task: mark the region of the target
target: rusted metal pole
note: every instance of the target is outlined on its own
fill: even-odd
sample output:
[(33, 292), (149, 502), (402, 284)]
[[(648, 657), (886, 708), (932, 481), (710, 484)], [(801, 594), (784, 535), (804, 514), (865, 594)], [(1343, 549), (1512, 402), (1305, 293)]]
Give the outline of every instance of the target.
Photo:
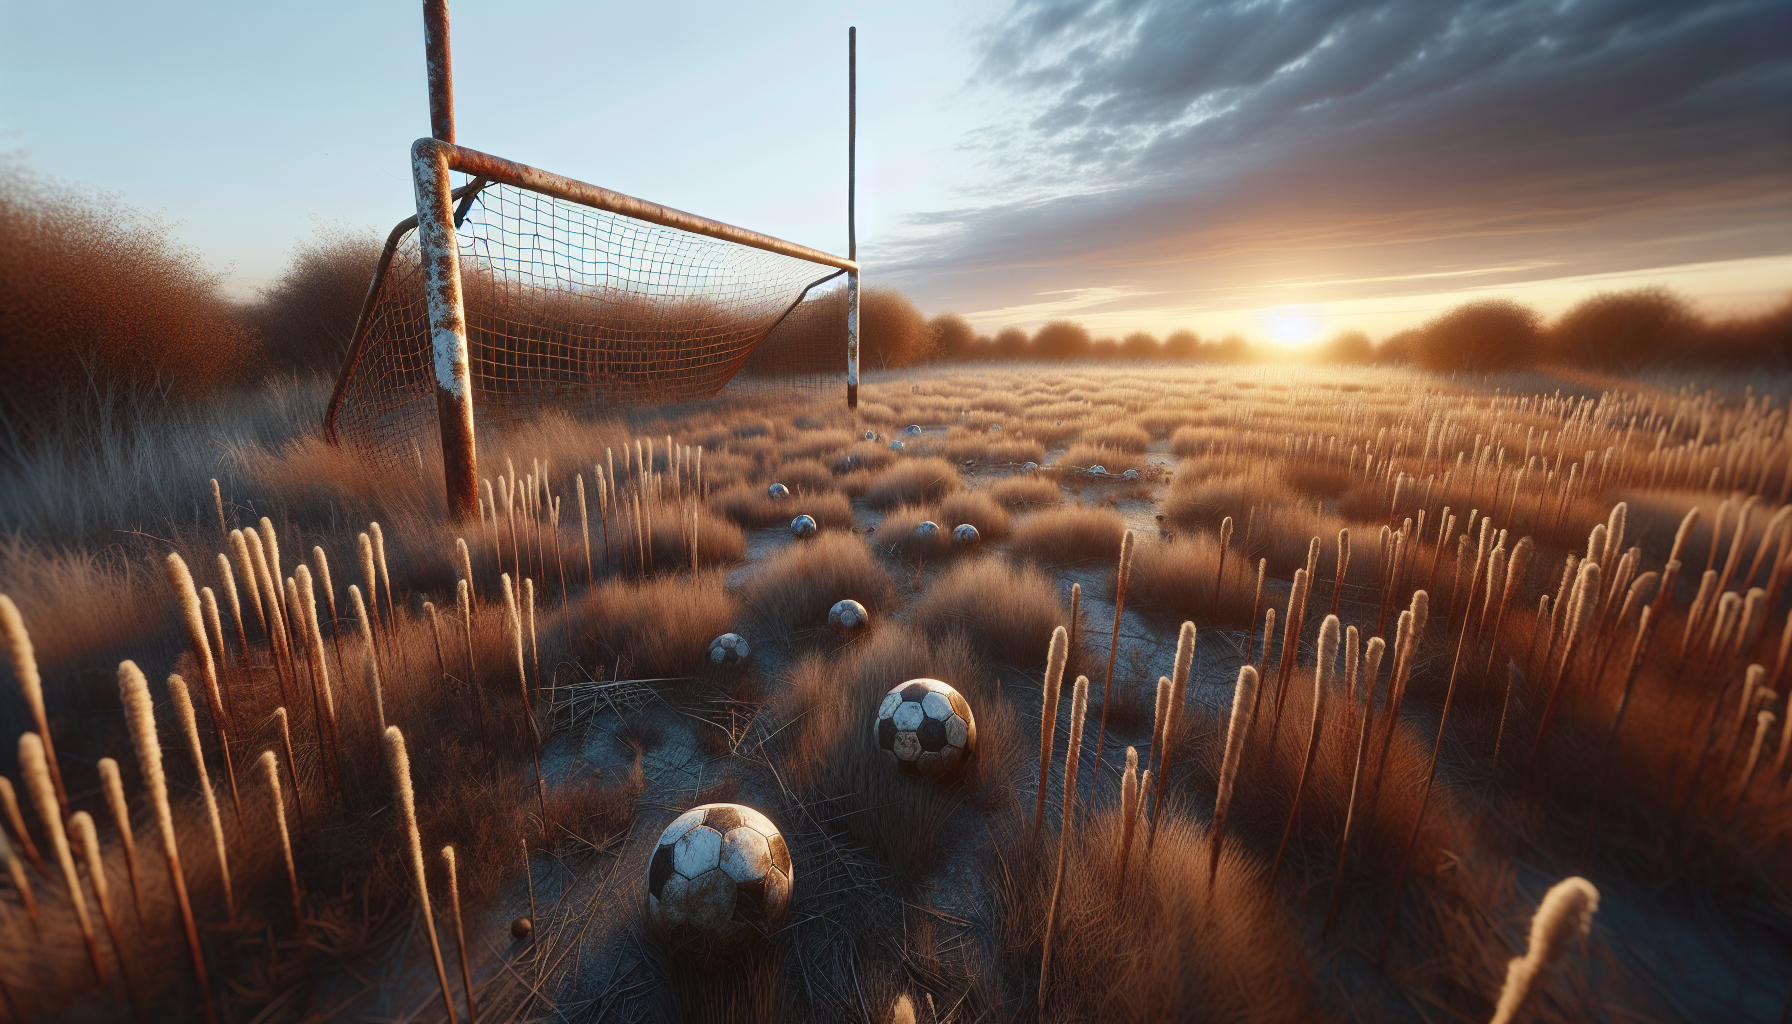
[(860, 272), (857, 267), (856, 236), (856, 26), (849, 27), (849, 108), (847, 220), (849, 259), (856, 265), (849, 271), (847, 297), (847, 397), (849, 410), (856, 410), (858, 402), (859, 367), (859, 328)]
[(451, 145), (432, 139), (421, 139), (412, 146), (412, 159), (418, 220), (418, 236), (424, 272), (447, 500), (450, 511), (464, 519), (477, 515), (477, 477), (472, 394), (467, 335), (449, 181)]
[(447, 0), (424, 0), (423, 7), (425, 29), (426, 63), (432, 136), (441, 142), (454, 143), (455, 137), (448, 11)]

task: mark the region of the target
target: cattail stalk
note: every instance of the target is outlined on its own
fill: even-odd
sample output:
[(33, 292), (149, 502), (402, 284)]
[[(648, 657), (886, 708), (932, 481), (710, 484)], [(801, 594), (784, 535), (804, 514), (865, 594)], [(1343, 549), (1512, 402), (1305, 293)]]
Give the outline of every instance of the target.
[(301, 830), (308, 830), (303, 802), (302, 791), (298, 776), (298, 769), (292, 745), (287, 710), (284, 706), (275, 708), (274, 716), (279, 726), (282, 742), (292, 779), (292, 788)]
[(210, 485), (216, 512), (220, 526), (222, 536), (228, 541), (229, 531), (224, 513), (220, 487), (217, 478), (211, 478)]
[(1119, 868), (1117, 874), (1115, 898), (1119, 899), (1123, 894), (1130, 853), (1141, 797), (1139, 792), (1138, 757), (1136, 747), (1128, 746), (1126, 750), (1126, 764), (1123, 775), (1121, 795), (1122, 833)]
[(487, 731), (483, 693), (476, 674), (471, 631), (471, 596), (469, 583), (463, 579), (457, 584), (457, 604), (462, 624), (467, 658), (468, 680), (479, 724), (481, 743), (486, 755), (488, 774), (493, 770), (493, 748)]
[(259, 578), (245, 538), (244, 531), (238, 529), (231, 532), (229, 539), (230, 548), (236, 559), (236, 567), (241, 574), (260, 627), (265, 634), (267, 630), (266, 618), (263, 608), (261, 591), (257, 583)]
[[(251, 703), (255, 701), (256, 691), (253, 661), (247, 641), (246, 626), (231, 561), (225, 554), (219, 553), (217, 557), (223, 592), (237, 632), (245, 679), (249, 690)], [(223, 651), (221, 646), (219, 653), (222, 660)]]
[(535, 590), (532, 579), (526, 578), (523, 582), (523, 620), (528, 635), (533, 673), (535, 684), (533, 689), (538, 693), (540, 688), (540, 669), (539, 650), (535, 618)]
[(265, 750), (260, 756), (257, 763), (263, 774), (268, 790), (289, 883), (289, 889), (295, 924), (302, 937), (305, 931), (302, 891), (297, 876), (287, 824), (276, 756), (272, 750)]
[(582, 548), (587, 566), (587, 585), (594, 585), (595, 580), (592, 565), (587, 501), (582, 474), (575, 474), (575, 486), (580, 516)]
[[(1249, 652), (1255, 637), (1255, 633), (1258, 620), (1258, 614), (1261, 609), (1261, 605), (1266, 567), (1267, 558), (1260, 558), (1257, 571), (1253, 608), (1249, 622), (1245, 652), (1245, 656), (1248, 661)], [(1265, 648), (1267, 652), (1267, 639)]]
[(1359, 710), (1360, 714), (1359, 739), (1343, 831), (1340, 839), (1338, 863), (1321, 937), (1328, 935), (1334, 921), (1343, 889), (1343, 880), (1356, 813), (1359, 794), (1363, 788), (1365, 768), (1374, 719), (1375, 699), (1380, 664), (1384, 655), (1386, 644), (1382, 637), (1374, 637), (1367, 644), (1363, 659)]
[(397, 727), (389, 727), (383, 732), (387, 762), (390, 767), (407, 834), (409, 860), (418, 901), (421, 908), (446, 1011), (451, 1024), (457, 1019), (432, 914), (419, 829), (417, 821), (409, 760), (404, 739)]
[(1186, 694), (1197, 638), (1197, 630), (1192, 622), (1186, 621), (1179, 628), (1178, 642), (1162, 730), (1151, 753), (1157, 756), (1158, 789), (1154, 796), (1147, 846), (1148, 851), (1154, 846), (1155, 832), (1162, 813), (1162, 804), (1172, 762), (1175, 744), (1179, 736), (1181, 717), (1186, 704)]
[(208, 1024), (216, 1024), (216, 1015), (178, 850), (177, 838), (162, 765), (162, 753), (154, 721), (154, 714), (146, 680), (135, 662), (122, 661), (118, 670), (121, 698), (145, 785), (148, 790), (163, 845), (163, 849), (187, 940), (189, 957), (198, 983)]
[(1103, 702), (1091, 778), (1091, 801), (1103, 762), (1102, 757), (1105, 734), (1105, 725), (1109, 710), (1118, 644), (1120, 638), (1126, 590), (1130, 576), (1132, 555), (1134, 548), (1134, 536), (1131, 530), (1124, 532), (1118, 564), (1115, 604), (1116, 608), (1110, 643), (1110, 653), (1103, 693)]
[(1513, 1024), (1542, 971), (1555, 965), (1568, 941), (1575, 937), (1586, 935), (1599, 902), (1599, 892), (1591, 883), (1581, 877), (1570, 877), (1558, 883), (1547, 892), (1533, 919), (1527, 955), (1510, 960), (1506, 981), (1497, 1003), (1491, 1024)]
[(1654, 619), (1654, 607), (1643, 607), (1625, 671), (1620, 697), (1603, 745), (1593, 787), (1587, 824), (1581, 845), (1588, 847), (1590, 856), (1595, 824), (1603, 794), (1605, 781), (1615, 746), (1618, 732), (1632, 694), (1633, 686), (1653, 635)]
[(126, 990), (132, 1004), (140, 1009), (141, 1003), (126, 960), (113, 906), (102, 853), (93, 821), (88, 812), (80, 811), (70, 817), (69, 829), (87, 867), (89, 876)]
[(19, 895), (28, 917), (34, 928), (38, 927), (39, 915), (37, 902), (23, 865), (15, 854), (13, 848), (8, 840), (4, 829), (0, 829), (0, 863), (3, 863)]
[(1488, 656), (1483, 675), (1490, 673), (1496, 656), (1504, 620), (1515, 593), (1526, 577), (1536, 547), (1529, 536), (1519, 540), (1506, 560), (1503, 586), (1493, 624)]
[(374, 598), (374, 616), (380, 616), (379, 598), (383, 597), (385, 605), (385, 625), (388, 637), (392, 639), (390, 646), (397, 646), (399, 658), (405, 657), (402, 645), (396, 645), (396, 636), (397, 624), (382, 528), (378, 522), (370, 522), (369, 530), (372, 537), (376, 563), (380, 578), (380, 588), (378, 596), (370, 592), (369, 597)]
[(230, 754), (229, 733), (218, 692), (216, 668), (211, 652), (194, 583), (186, 564), (178, 553), (172, 551), (165, 560), (165, 567), (170, 585), (175, 595), (200, 674), (215, 736), (220, 746), (239, 824), (242, 820), (240, 798), (235, 780), (233, 762)]
[[(1208, 890), (1212, 892), (1225, 834), (1226, 815), (1233, 795), (1243, 750), (1251, 728), (1259, 683), (1259, 673), (1248, 664), (1241, 667), (1237, 678), (1218, 785), (1210, 845), (1209, 883)], [(1247, 710), (1247, 701), (1253, 710)]]
[(118, 764), (114, 759), (106, 757), (99, 759), (97, 766), (104, 794), (125, 858), (135, 912), (140, 928), (144, 924), (141, 898), (141, 887), (137, 868), (136, 851), (129, 810), (123, 789)]
[(73, 860), (41, 739), (34, 732), (21, 734), (18, 745), (18, 759), (27, 790), (36, 808), (53, 852), (57, 858), (97, 977), (103, 987), (107, 982), (80, 881)]
[(1279, 728), (1279, 722), (1285, 698), (1287, 684), (1292, 674), (1298, 655), (1298, 643), (1302, 625), (1301, 612), (1305, 602), (1305, 592), (1310, 585), (1311, 578), (1304, 569), (1296, 569), (1290, 595), (1287, 616), (1284, 624), (1281, 651), (1279, 660), (1271, 730), (1269, 741), (1272, 747)]
[(1226, 556), (1229, 548), (1233, 530), (1233, 519), (1229, 516), (1223, 519), (1220, 529), (1219, 559), (1216, 568), (1214, 588), (1214, 601), (1218, 603)]
[(320, 546), (314, 546), (313, 554), (317, 569), (317, 581), (321, 586), (325, 597), (331, 624), (332, 641), (336, 655), (338, 676), (346, 678), (340, 639), (337, 608), (327, 555)]
[(1069, 644), (1067, 631), (1062, 625), (1054, 629), (1049, 643), (1047, 666), (1045, 674), (1040, 724), (1040, 768), (1033, 831), (1036, 837), (1040, 831), (1049, 771), (1052, 759), (1061, 682), (1067, 661)]
[(1067, 746), (1065, 779), (1059, 849), (1055, 876), (1043, 943), (1038, 998), (1041, 1012), (1045, 1004), (1053, 935), (1060, 903), (1073, 828), (1083, 728), (1087, 710), (1089, 682), (1086, 676), (1079, 675), (1074, 682), (1069, 739)]
[(461, 578), (468, 581), (470, 587), (473, 579), (470, 557), (470, 550), (464, 538), (456, 538), (456, 554), (458, 559)]
[(430, 623), (434, 647), (438, 661), (438, 674), (444, 687), (447, 686), (448, 677), (445, 664), (445, 653), (442, 646), (440, 629), (436, 606), (431, 602), (425, 601), (423, 607), (424, 612)]
[(450, 901), (449, 906), (453, 916), (453, 923), (463, 980), (463, 989), (471, 1022), (477, 1023), (477, 1014), (473, 994), (473, 985), (464, 933), (459, 893), (456, 855), (451, 844), (443, 847), (441, 854), (446, 870)]
[(225, 840), (215, 796), (206, 766), (193, 707), (187, 685), (180, 675), (171, 675), (168, 680), (168, 687), (192, 756), (217, 856), (228, 916), (235, 921), (235, 905)]
[(1345, 528), (1339, 530), (1337, 546), (1337, 557), (1331, 603), (1330, 614), (1336, 615), (1340, 606), (1343, 581), (1348, 570), (1351, 550), (1349, 530)]
[(366, 643), (364, 672), (374, 701), (380, 735), (384, 735), (386, 724), (383, 708), (383, 696), (380, 673), (373, 645), (368, 612), (358, 589), (352, 584), (348, 591), (352, 609)]
[(1584, 561), (1577, 576), (1576, 585), (1571, 595), (1566, 626), (1567, 633), (1563, 646), (1563, 654), (1541, 718), (1529, 759), (1534, 765), (1538, 751), (1556, 712), (1562, 692), (1562, 685), (1577, 648), (1586, 621), (1590, 616), (1593, 601), (1590, 595), (1597, 593), (1600, 581), (1599, 565)]
[(297, 671), (288, 646), (283, 612), (284, 594), (277, 577), (268, 566), (263, 545), (258, 532), (251, 530), (244, 534), (247, 549), (250, 553), (255, 573), (256, 589), (262, 593), (262, 604), (266, 617), (264, 625), (267, 631), (271, 656), (275, 664), (284, 703), (290, 703), (292, 699), (288, 686), (289, 677), (295, 687), (297, 683)]
[(1070, 648), (1074, 649), (1077, 639), (1080, 623), (1080, 584), (1072, 583), (1070, 598), (1070, 610), (1068, 620), (1068, 637)]
[(333, 690), (316, 615), (316, 603), (311, 576), (304, 564), (296, 568), (295, 582), (298, 590), (303, 629), (309, 648), (309, 654), (314, 664), (314, 672), (323, 703), (323, 711), (327, 721), (332, 763), (339, 790), (342, 782), (342, 760), (338, 721), (334, 701)]
[(218, 604), (214, 593), (210, 587), (204, 587), (199, 590), (201, 610), (217, 655), (216, 666), (224, 712), (230, 728), (235, 730), (236, 722), (233, 697), (225, 679), (224, 667), (227, 660)]
[(508, 574), (502, 574), (500, 580), (506, 604), (522, 701), (521, 709), (526, 731), (530, 739), (538, 786), (538, 802), (544, 833), (549, 826), (545, 810), (545, 782), (541, 771), (539, 759), (539, 744), (534, 717), (531, 712), (527, 676), (525, 671), (522, 628), (515, 591)]
[(48, 877), (49, 871), (40, 853), (26, 827), (12, 782), (5, 775), (0, 775), (0, 803), (4, 806), (9, 822), (32, 864), (41, 876)]
[(1291, 808), (1269, 876), (1272, 880), (1276, 877), (1301, 806), (1305, 783), (1316, 755), (1323, 721), (1323, 711), (1326, 693), (1333, 681), (1340, 630), (1339, 619), (1328, 613), (1320, 628), (1309, 741)]
[[(43, 748), (61, 819), (67, 816), (67, 796), (61, 777), (46, 714), (42, 685), (33, 644), (16, 605), (9, 596), (0, 593), (0, 639), (4, 640), (9, 660), (23, 695), (34, 719)], [(20, 834), (34, 863), (42, 869), (42, 862), (21, 826)]]

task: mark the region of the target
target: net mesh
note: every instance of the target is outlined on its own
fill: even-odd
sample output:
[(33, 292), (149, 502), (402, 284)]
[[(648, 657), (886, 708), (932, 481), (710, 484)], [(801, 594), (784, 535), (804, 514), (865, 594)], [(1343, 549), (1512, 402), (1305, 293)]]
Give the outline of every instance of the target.
[[(583, 413), (620, 405), (668, 404), (732, 393), (817, 394), (844, 386), (846, 316), (844, 275), (827, 266), (637, 220), (508, 185), (490, 183), (468, 200), (456, 228), (477, 429), (483, 436), (552, 408)], [(378, 462), (404, 463), (439, 450), (433, 365), (419, 247), (414, 229), (401, 239), (371, 307), (362, 341), (341, 381), (329, 425), (337, 441)]]

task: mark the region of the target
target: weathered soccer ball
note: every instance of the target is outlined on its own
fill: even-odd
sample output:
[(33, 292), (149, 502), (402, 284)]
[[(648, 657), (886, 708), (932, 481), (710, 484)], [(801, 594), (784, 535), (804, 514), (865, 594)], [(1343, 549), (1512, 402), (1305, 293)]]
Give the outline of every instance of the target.
[(980, 534), (974, 525), (966, 523), (956, 526), (952, 533), (952, 541), (955, 546), (962, 548), (974, 547), (980, 540)]
[(961, 769), (976, 745), (976, 725), (969, 705), (959, 692), (945, 682), (925, 677), (907, 681), (889, 690), (880, 706), (874, 726), (874, 739), (900, 772), (931, 780), (941, 778)]
[(714, 639), (709, 647), (709, 659), (712, 663), (720, 665), (735, 665), (745, 662), (750, 655), (750, 646), (744, 638), (737, 634), (730, 632), (721, 635)]
[(989, 432), (1001, 432), (1002, 430), (1001, 424), (997, 423), (992, 423), (989, 427)]
[(1098, 464), (1089, 468), (1088, 472), (1093, 475), (1105, 475), (1107, 472), (1105, 466)]
[(695, 807), (676, 818), (661, 835), (652, 854), (647, 878), (649, 916), (656, 927), (675, 944), (694, 942), (712, 946), (727, 946), (777, 931), (789, 907), (794, 877), (788, 849), (777, 827), (762, 813), (740, 804), (714, 803)]
[(872, 430), (868, 430), (864, 432), (864, 440), (875, 440), (877, 436), (876, 432)]
[(811, 537), (816, 533), (817, 527), (816, 521), (809, 515), (804, 514), (796, 517), (791, 521), (790, 528), (793, 535), (798, 538), (806, 538)]
[(923, 521), (915, 527), (914, 533), (918, 540), (931, 541), (939, 536), (939, 526), (932, 521)]
[(1030, 474), (1038, 471), (1038, 463), (1030, 461), (1024, 464), (1023, 468), (1023, 472)]
[(780, 483), (772, 483), (768, 488), (768, 497), (774, 500), (780, 500), (787, 499), (790, 494), (789, 489), (784, 485)]
[(1123, 474), (1123, 479), (1130, 481), (1136, 481), (1140, 479), (1140, 472), (1136, 469), (1128, 469)]
[(921, 427), (917, 424), (912, 424), (904, 428), (904, 433), (913, 436), (919, 436), (923, 432)]
[(828, 624), (836, 633), (846, 636), (850, 636), (860, 632), (868, 626), (868, 613), (863, 605), (853, 599), (844, 599), (835, 603), (829, 611)]
[(890, 442), (889, 446), (890, 450), (900, 452), (904, 450), (904, 442), (898, 440)]

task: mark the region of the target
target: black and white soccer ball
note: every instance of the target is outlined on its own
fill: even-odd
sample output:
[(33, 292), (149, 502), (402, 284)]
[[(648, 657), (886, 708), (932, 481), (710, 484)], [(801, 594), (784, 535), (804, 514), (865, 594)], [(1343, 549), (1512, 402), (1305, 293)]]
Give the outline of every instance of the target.
[(817, 531), (816, 521), (810, 515), (804, 514), (794, 518), (789, 526), (793, 535), (798, 538), (805, 538), (812, 537)]
[(717, 947), (737, 944), (754, 936), (768, 936), (779, 928), (791, 902), (793, 871), (789, 851), (777, 827), (762, 813), (740, 804), (714, 803), (698, 806), (677, 817), (661, 834), (650, 859), (647, 883), (649, 916), (656, 927), (675, 944), (696, 943)]
[(890, 442), (889, 446), (890, 450), (900, 452), (904, 450), (904, 443), (900, 440), (895, 440)]
[(746, 661), (750, 655), (750, 647), (747, 641), (737, 633), (724, 633), (713, 640), (708, 651), (709, 659), (713, 664), (730, 666), (740, 664)]
[(904, 428), (904, 433), (908, 435), (915, 436), (922, 434), (922, 428), (917, 424), (912, 424)]
[(1123, 474), (1123, 479), (1130, 481), (1136, 481), (1140, 479), (1140, 472), (1136, 469), (1128, 469)]
[(952, 541), (955, 547), (970, 548), (976, 546), (980, 540), (980, 534), (974, 525), (966, 523), (956, 526), (952, 533)]
[(775, 500), (782, 500), (788, 498), (790, 494), (789, 489), (781, 483), (772, 483), (768, 488), (768, 497)]
[(1023, 472), (1030, 474), (1037, 472), (1039, 468), (1038, 464), (1036, 462), (1028, 461), (1022, 466)]
[(854, 635), (864, 630), (868, 625), (868, 613), (864, 606), (855, 600), (845, 598), (835, 603), (831, 608), (828, 615), (828, 624), (835, 632), (844, 636)]
[(881, 703), (874, 726), (874, 738), (879, 748), (886, 753), (899, 772), (931, 780), (942, 778), (961, 769), (976, 746), (976, 724), (968, 703), (951, 685), (936, 679), (922, 678), (908, 680), (891, 689)]
[(939, 526), (931, 520), (922, 522), (916, 526), (914, 532), (917, 539), (924, 541), (932, 541), (939, 536)]
[(866, 430), (863, 435), (865, 440), (875, 440), (877, 436), (876, 432), (872, 430)]
[(1106, 467), (1098, 463), (1097, 465), (1091, 466), (1088, 471), (1092, 475), (1106, 475), (1107, 473)]

